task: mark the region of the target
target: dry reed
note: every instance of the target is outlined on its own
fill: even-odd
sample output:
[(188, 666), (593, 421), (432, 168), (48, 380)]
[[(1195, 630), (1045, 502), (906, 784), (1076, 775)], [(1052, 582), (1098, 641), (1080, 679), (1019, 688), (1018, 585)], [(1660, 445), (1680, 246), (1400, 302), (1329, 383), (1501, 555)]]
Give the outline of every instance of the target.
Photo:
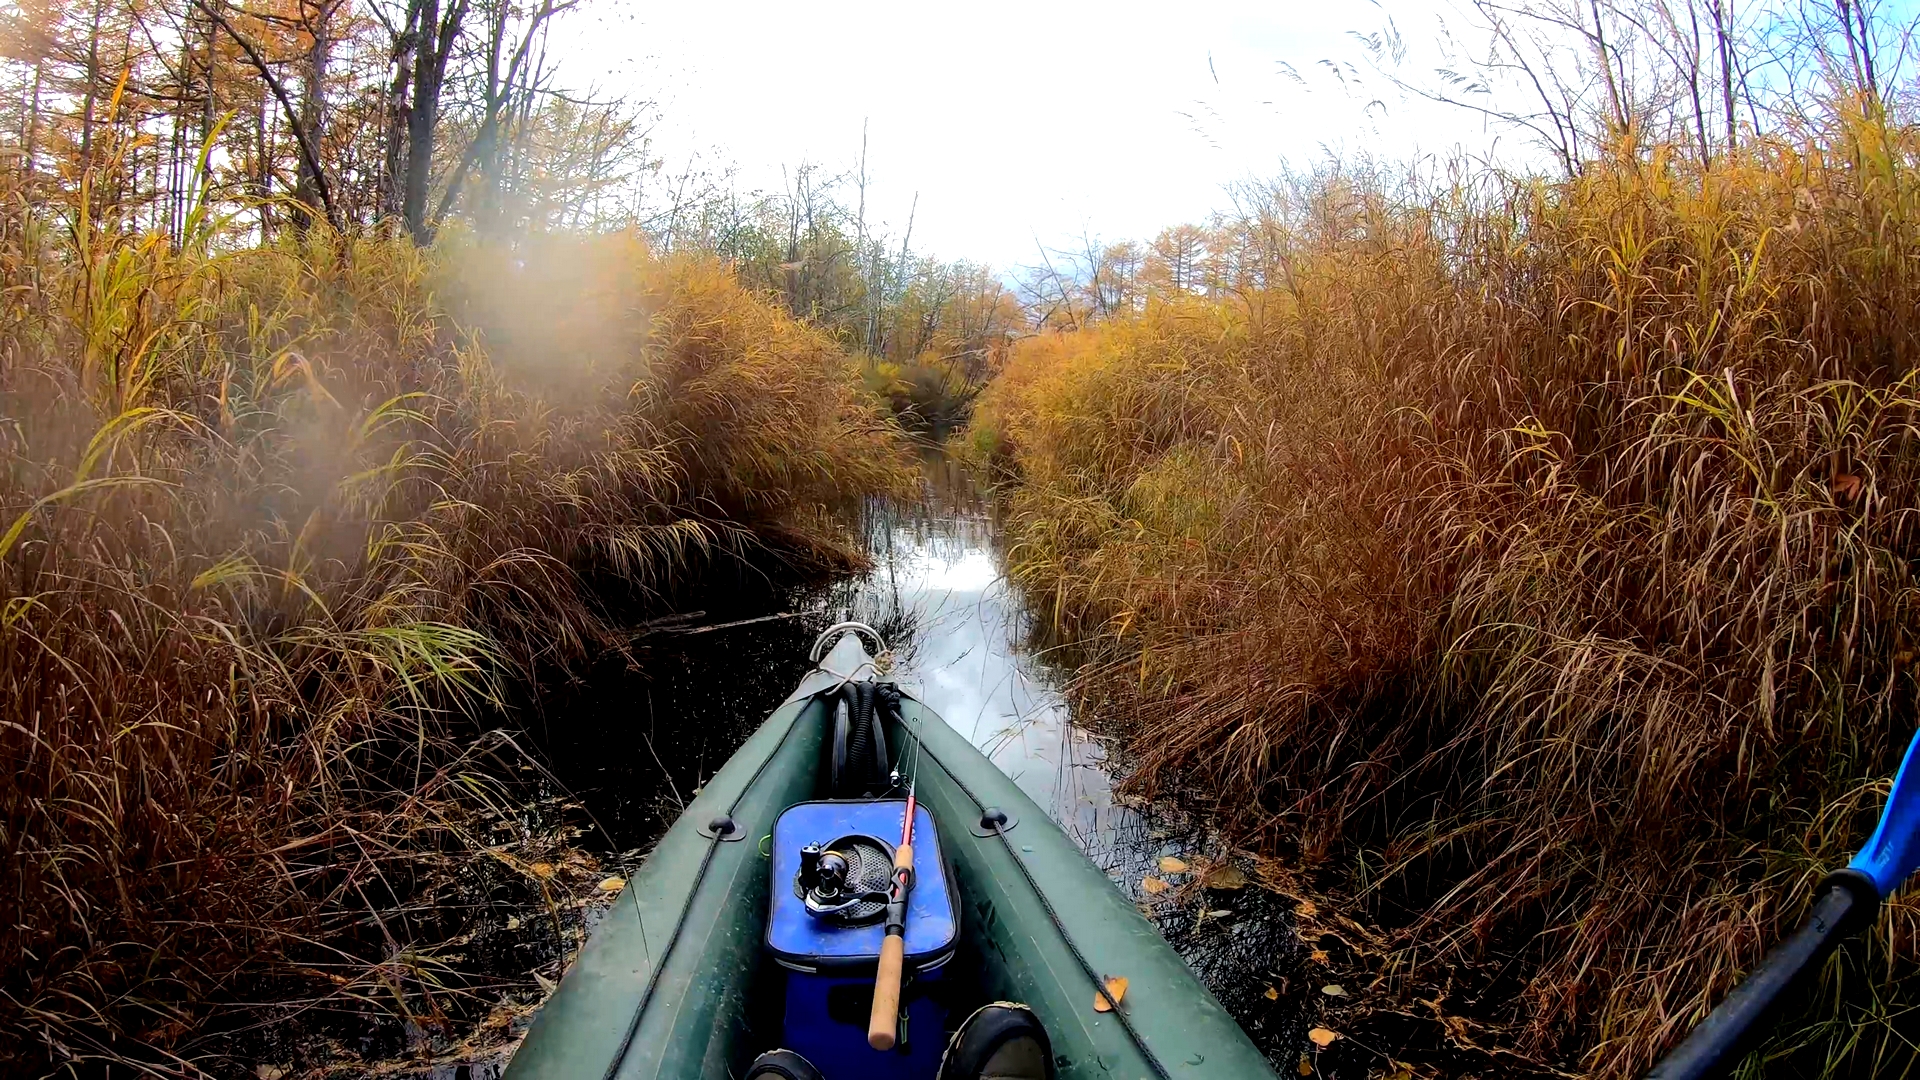
[(305, 979), (323, 996), (378, 1002), (424, 1024), (443, 1014), (446, 965), (409, 908), (447, 866), (472, 857), (514, 861), (484, 827), (518, 812), (505, 740), (472, 737), (508, 678), (600, 648), (611, 611), (711, 559), (765, 553), (817, 560), (851, 557), (828, 511), (901, 480), (897, 441), (832, 343), (743, 290), (722, 265), (695, 258), (656, 260), (632, 237), (549, 238), (504, 251), (453, 238), (429, 254), (402, 242), (324, 233), (251, 248), (203, 207), (184, 250), (136, 233), (98, 196), (92, 173), (71, 206), (29, 207), (8, 191), (0, 222), (0, 746), (10, 767), (0, 791), (0, 843), (7, 877), (0, 905), (0, 1059), (12, 1070), (95, 1071), (115, 1061), (174, 1076), (197, 1073), (196, 1042), (221, 1005), (266, 976)]
[[(1222, 820), (1261, 846), (1343, 868), (1377, 911), (1408, 910), (1403, 957), (1442, 961), (1500, 951), (1525, 961), (1524, 991), (1502, 1007), (1514, 1048), (1603, 1076), (1633, 1075), (1688, 1028), (1800, 913), (1813, 883), (1863, 839), (1919, 713), (1913, 671), (1920, 530), (1920, 381), (1918, 132), (1855, 112), (1830, 133), (1757, 142), (1706, 171), (1662, 150), (1620, 154), (1558, 184), (1468, 170), (1414, 180), (1343, 169), (1275, 187), (1220, 236), (1225, 275), (1212, 298), (1155, 298), (1136, 319), (1023, 343), (981, 405), (978, 439), (1013, 463), (1014, 571), (1060, 627), (1104, 647), (1088, 684), (1110, 697), (1138, 756), (1137, 788), (1202, 792)], [(1915, 905), (1898, 900), (1884, 914), (1869, 963), (1842, 957), (1814, 1019), (1782, 1033), (1773, 1049), (1842, 1070), (1912, 1068), (1900, 1014), (1914, 1003)]]

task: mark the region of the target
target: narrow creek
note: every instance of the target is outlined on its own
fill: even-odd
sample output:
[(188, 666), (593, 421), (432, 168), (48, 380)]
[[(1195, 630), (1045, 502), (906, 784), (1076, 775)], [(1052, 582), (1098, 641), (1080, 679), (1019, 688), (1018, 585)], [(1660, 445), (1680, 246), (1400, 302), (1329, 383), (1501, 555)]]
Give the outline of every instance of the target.
[(700, 782), (715, 771), (806, 672), (806, 647), (825, 622), (850, 617), (878, 627), (894, 649), (898, 681), (977, 745), (1072, 836), (1084, 852), (1151, 916), (1201, 979), (1276, 1064), (1289, 1070), (1305, 1023), (1296, 991), (1282, 994), (1303, 953), (1281, 898), (1258, 888), (1192, 890), (1181, 903), (1149, 897), (1141, 885), (1163, 858), (1207, 855), (1207, 837), (1178, 817), (1116, 802), (1108, 752), (1101, 740), (1076, 722), (1059, 670), (1029, 648), (1031, 616), (1006, 574), (1001, 536), (989, 496), (967, 467), (936, 449), (923, 451), (920, 499), (874, 501), (861, 525), (873, 566), (868, 573), (826, 586), (743, 588), (679, 621), (638, 628), (634, 666), (612, 660), (571, 687), (549, 690), (536, 733), (560, 783), (580, 801), (603, 835), (588, 844), (612, 852), (641, 849), (664, 829)]

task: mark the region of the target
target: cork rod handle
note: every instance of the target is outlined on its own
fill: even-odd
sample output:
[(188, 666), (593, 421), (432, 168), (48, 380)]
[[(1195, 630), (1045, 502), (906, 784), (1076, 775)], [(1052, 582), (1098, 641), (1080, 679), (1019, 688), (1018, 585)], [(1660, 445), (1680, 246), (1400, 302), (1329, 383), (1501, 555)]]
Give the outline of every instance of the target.
[(883, 1052), (895, 1047), (904, 954), (904, 942), (902, 937), (889, 935), (884, 940), (881, 950), (868, 1035), (869, 1046)]
[[(890, 914), (879, 958), (868, 1035), (869, 1046), (878, 1051), (889, 1051), (896, 1045), (904, 962), (904, 926)], [(894, 865), (896, 876), (903, 870), (911, 872), (913, 865), (913, 853), (911, 843), (903, 843), (896, 849)]]

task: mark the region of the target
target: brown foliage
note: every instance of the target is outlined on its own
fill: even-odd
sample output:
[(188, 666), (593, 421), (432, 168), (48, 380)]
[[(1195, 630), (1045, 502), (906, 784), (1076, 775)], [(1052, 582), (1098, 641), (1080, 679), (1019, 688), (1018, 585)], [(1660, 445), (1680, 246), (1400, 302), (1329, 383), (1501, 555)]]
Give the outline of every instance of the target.
[(630, 237), (552, 240), (507, 254), (469, 244), (424, 253), (399, 240), (334, 238), (320, 229), (266, 248), (228, 250), (204, 218), (184, 249), (93, 214), (84, 190), (70, 206), (0, 215), (0, 750), (11, 767), (0, 789), (0, 955), (0, 1060), (73, 1064), (127, 1057), (188, 1073), (194, 1034), (237, 988), (298, 963), (327, 993), (385, 1003), (418, 1019), (440, 1015), (438, 963), (400, 909), (432, 868), (489, 846), (479, 828), (517, 797), (498, 780), (505, 739), (453, 735), (496, 705), (502, 680), (601, 645), (609, 611), (587, 581), (625, 580), (637, 591), (770, 542), (832, 560), (851, 557), (827, 511), (900, 480), (896, 439), (833, 344), (746, 293), (722, 267), (699, 259), (655, 260)]
[[(1517, 951), (1529, 975), (1509, 1017), (1518, 1047), (1616, 1077), (1636, 1072), (1689, 1027), (1798, 913), (1815, 880), (1859, 844), (1919, 714), (1913, 670), (1920, 491), (1920, 341), (1915, 338), (1915, 133), (1858, 117), (1823, 142), (1758, 141), (1707, 169), (1664, 152), (1618, 156), (1565, 182), (1388, 183), (1382, 176), (1335, 172), (1285, 188), (1215, 238), (1235, 269), (1213, 299), (1150, 301), (1140, 318), (1024, 343), (982, 405), (981, 441), (1015, 463), (1015, 570), (1062, 626), (1107, 646), (1090, 684), (1121, 701), (1144, 789), (1202, 791), (1241, 833), (1317, 861), (1361, 859), (1365, 896), (1411, 905), (1408, 958)], [(1784, 1041), (1867, 1061), (1906, 1053), (1889, 1019), (1912, 994), (1914, 907), (1896, 901), (1874, 937), (1893, 959), (1816, 1018), (1841, 1023)]]

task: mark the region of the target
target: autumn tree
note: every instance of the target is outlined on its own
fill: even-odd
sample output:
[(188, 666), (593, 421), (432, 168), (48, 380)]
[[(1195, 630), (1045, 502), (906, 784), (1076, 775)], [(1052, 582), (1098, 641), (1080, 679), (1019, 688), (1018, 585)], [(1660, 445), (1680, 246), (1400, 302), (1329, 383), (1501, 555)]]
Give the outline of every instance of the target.
[[(17, 169), (26, 191), (69, 198), (85, 182), (97, 204), (117, 206), (124, 222), (181, 240), (189, 208), (206, 199), (251, 218), (258, 241), (323, 218), (338, 230), (393, 225), (425, 244), (451, 215), (495, 229), (604, 219), (606, 189), (631, 178), (644, 156), (644, 127), (633, 105), (585, 100), (561, 83), (546, 46), (551, 25), (581, 0), (25, 0), (0, 18), (0, 168)], [(103, 147), (112, 147), (114, 168), (104, 171)]]

